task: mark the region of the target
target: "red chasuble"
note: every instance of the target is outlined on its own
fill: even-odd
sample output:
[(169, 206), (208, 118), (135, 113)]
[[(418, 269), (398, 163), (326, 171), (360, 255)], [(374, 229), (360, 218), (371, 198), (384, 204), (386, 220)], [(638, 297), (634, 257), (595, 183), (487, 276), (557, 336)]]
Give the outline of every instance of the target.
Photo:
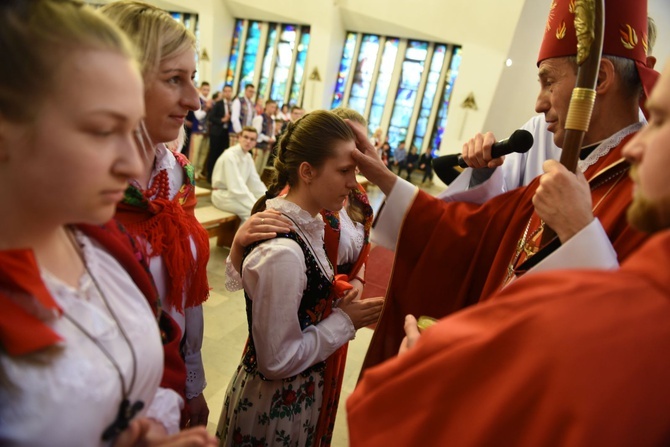
[[(396, 355), (404, 334), (403, 325), (405, 315), (442, 317), (488, 298), (501, 287), (506, 278), (508, 268), (516, 256), (516, 249), (534, 212), (532, 198), (539, 184), (539, 178), (530, 184), (494, 198), (481, 205), (461, 202), (446, 203), (423, 192), (419, 192), (403, 224), (398, 241), (394, 267), (383, 311), (363, 365), (363, 370)], [(632, 184), (626, 172), (621, 172), (621, 149), (633, 135), (629, 136), (584, 172), (592, 187), (594, 213), (607, 233), (621, 262), (646, 239), (646, 235), (630, 228), (626, 220), (626, 210), (632, 198)]]
[(489, 301), (459, 312), (427, 329), (409, 352), (365, 372), (362, 380), (347, 402), (350, 446), (490, 446), (503, 445), (526, 446), (651, 446), (670, 445), (670, 419), (666, 415), (670, 399), (670, 323), (670, 229), (652, 238), (623, 264), (619, 271), (580, 271), (539, 273), (519, 279)]

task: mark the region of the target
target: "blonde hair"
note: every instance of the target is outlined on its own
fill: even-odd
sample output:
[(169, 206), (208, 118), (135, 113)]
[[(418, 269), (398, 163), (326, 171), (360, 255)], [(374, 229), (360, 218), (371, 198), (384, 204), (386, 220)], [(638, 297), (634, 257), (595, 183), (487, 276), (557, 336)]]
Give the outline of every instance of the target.
[(138, 48), (140, 53), (139, 58), (142, 75), (145, 82), (145, 89), (153, 81), (158, 71), (161, 61), (180, 54), (189, 49), (195, 49), (196, 45), (195, 36), (179, 22), (175, 20), (165, 11), (152, 5), (138, 1), (127, 1), (123, 0), (110, 3), (100, 8), (101, 12), (123, 29)]
[(367, 128), (367, 122), (365, 118), (360, 113), (353, 109), (349, 108), (342, 107), (338, 107), (331, 110), (331, 112), (343, 119), (348, 119), (351, 121), (356, 122)]
[(134, 48), (123, 32), (110, 21), (82, 2), (70, 0), (3, 0), (0, 4), (0, 114), (14, 122), (28, 122), (34, 119), (45, 97), (58, 88), (60, 68), (73, 52), (79, 50), (104, 50), (116, 52), (133, 59), (135, 55)]

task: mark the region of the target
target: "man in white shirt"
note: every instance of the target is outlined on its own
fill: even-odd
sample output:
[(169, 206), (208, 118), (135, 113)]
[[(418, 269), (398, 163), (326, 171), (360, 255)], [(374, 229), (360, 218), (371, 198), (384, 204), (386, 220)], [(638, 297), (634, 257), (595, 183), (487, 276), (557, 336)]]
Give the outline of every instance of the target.
[(251, 210), (257, 199), (263, 195), (267, 189), (256, 171), (252, 157), (249, 153), (256, 145), (257, 133), (256, 129), (250, 126), (242, 128), (237, 144), (227, 149), (218, 159), (215, 164), (212, 177), (212, 184), (213, 190), (211, 198), (213, 205), (221, 210), (237, 214), (243, 222), (250, 217)]
[(232, 104), (232, 113), (231, 120), (234, 132), (239, 135), (243, 127), (248, 126), (252, 126), (253, 119), (256, 115), (256, 111), (254, 105), (253, 98), (256, 92), (255, 86), (251, 84), (246, 84), (244, 91), (244, 95), (236, 98)]

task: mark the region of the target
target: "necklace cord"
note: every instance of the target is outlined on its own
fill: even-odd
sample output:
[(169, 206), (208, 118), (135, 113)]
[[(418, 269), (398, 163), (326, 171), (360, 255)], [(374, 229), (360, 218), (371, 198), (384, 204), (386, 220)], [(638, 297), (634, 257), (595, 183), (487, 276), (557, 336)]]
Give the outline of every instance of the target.
[(68, 237), (81, 261), (87, 274), (93, 283), (98, 294), (117, 326), (130, 351), (132, 360), (132, 373), (129, 387), (126, 389), (126, 382), (120, 367), (111, 354), (103, 344), (89, 333), (82, 325), (70, 316), (67, 312), (63, 312), (63, 316), (74, 326), (88, 338), (105, 356), (115, 369), (119, 377), (121, 384), (121, 402), (117, 416), (114, 422), (103, 432), (102, 439), (107, 440), (112, 439), (127, 427), (130, 420), (143, 408), (144, 404), (142, 401), (137, 401), (131, 405), (129, 399), (130, 394), (133, 390), (137, 374), (137, 357), (129, 337), (119, 320), (116, 313), (110, 305), (97, 280), (91, 273), (89, 269), (80, 244), (75, 237), (73, 228), (68, 227), (66, 230)]

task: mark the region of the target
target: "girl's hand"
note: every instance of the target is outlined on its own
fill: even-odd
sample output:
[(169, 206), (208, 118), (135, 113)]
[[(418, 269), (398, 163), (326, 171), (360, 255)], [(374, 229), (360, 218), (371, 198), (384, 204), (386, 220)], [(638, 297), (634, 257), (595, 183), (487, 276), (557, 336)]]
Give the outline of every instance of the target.
[(173, 435), (167, 435), (158, 422), (147, 418), (137, 418), (131, 421), (127, 429), (120, 434), (114, 443), (114, 447), (215, 447), (217, 444), (216, 439), (208, 434), (205, 428), (201, 426), (184, 430)]
[(292, 227), (292, 223), (278, 211), (274, 210), (267, 210), (257, 213), (252, 216), (238, 228), (234, 238), (230, 253), (231, 260), (235, 269), (240, 273), (244, 249), (255, 242), (268, 239), (275, 237), (279, 233), (288, 233)]
[(359, 293), (357, 289), (352, 289), (343, 297), (338, 306), (338, 308), (345, 312), (351, 320), (356, 330), (360, 328), (373, 324), (377, 322), (382, 309), (384, 300), (382, 297), (370, 298), (363, 300), (357, 299)]

